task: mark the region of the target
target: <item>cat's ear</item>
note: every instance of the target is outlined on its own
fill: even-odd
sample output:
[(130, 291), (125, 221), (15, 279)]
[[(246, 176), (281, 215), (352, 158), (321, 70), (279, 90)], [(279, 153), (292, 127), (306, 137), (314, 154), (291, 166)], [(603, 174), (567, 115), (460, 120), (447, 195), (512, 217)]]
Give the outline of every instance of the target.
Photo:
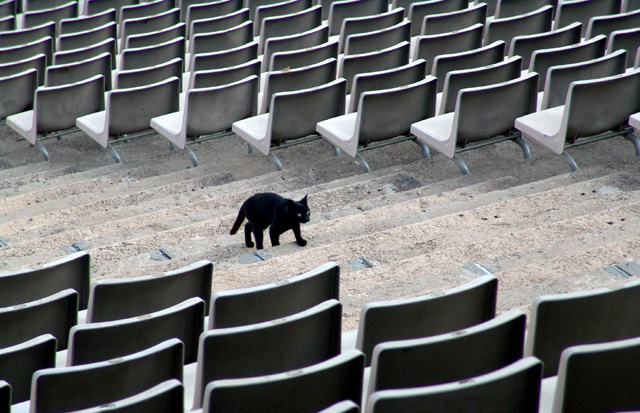
[(299, 202), (305, 205), (307, 205), (307, 199), (308, 195), (309, 194), (305, 195), (306, 196), (302, 198)]
[(292, 213), (296, 211), (296, 206), (294, 201), (290, 199), (289, 198), (286, 202), (287, 211)]

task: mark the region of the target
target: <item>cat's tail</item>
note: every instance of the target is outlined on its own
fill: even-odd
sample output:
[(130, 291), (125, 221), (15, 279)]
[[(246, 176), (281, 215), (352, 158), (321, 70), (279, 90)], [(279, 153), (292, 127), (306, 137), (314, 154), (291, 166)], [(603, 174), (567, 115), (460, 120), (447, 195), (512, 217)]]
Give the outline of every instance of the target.
[(230, 235), (232, 235), (236, 234), (245, 218), (245, 215), (243, 209), (241, 208), (235, 221), (230, 231)]

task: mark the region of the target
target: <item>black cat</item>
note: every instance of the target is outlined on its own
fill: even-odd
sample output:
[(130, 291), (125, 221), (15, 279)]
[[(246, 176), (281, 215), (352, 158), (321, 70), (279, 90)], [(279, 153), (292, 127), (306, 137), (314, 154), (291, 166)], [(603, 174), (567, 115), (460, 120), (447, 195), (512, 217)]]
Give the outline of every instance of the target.
[(230, 233), (232, 235), (236, 234), (245, 218), (249, 221), (245, 226), (245, 245), (251, 249), (254, 245), (250, 237), (253, 231), (257, 249), (263, 249), (263, 231), (270, 226), (269, 235), (273, 246), (279, 245), (279, 236), (288, 230), (293, 230), (298, 245), (305, 246), (308, 242), (302, 238), (300, 231), (300, 223), (310, 222), (310, 212), (307, 202), (307, 195), (298, 202), (273, 193), (259, 193), (248, 198), (242, 205)]

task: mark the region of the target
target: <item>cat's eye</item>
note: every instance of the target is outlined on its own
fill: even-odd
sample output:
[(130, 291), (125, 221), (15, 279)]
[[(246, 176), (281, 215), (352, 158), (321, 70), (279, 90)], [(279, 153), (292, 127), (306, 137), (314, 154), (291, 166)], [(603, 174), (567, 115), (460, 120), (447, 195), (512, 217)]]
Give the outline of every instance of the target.
[(303, 215), (300, 213), (297, 214), (299, 218), (300, 217)]

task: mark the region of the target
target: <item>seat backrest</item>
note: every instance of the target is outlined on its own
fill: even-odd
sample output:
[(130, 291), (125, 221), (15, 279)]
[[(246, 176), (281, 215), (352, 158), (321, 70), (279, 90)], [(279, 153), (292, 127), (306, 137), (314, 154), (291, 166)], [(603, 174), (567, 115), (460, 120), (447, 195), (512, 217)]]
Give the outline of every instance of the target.
[(625, 72), (626, 68), (625, 62), (627, 53), (623, 50), (617, 50), (612, 53), (599, 58), (571, 64), (554, 66), (550, 67), (547, 72), (547, 79), (545, 85), (541, 109), (547, 109), (553, 107), (560, 106), (565, 104), (570, 84), (575, 81), (601, 78), (623, 73)]
[(17, 7), (16, 0), (3, 0), (5, 1), (0, 1), (0, 12), (2, 16), (15, 16), (17, 13)]
[(394, 68), (376, 72), (363, 73), (355, 75), (350, 93), (349, 107), (347, 113), (355, 112), (360, 99), (360, 95), (364, 92), (374, 90), (389, 89), (418, 82), (426, 77), (426, 63), (423, 59), (418, 59), (409, 64)]
[(0, 32), (0, 47), (6, 47), (24, 45), (48, 36), (52, 38), (56, 38), (56, 24), (53, 22), (47, 22), (39, 26), (18, 30), (4, 31)]
[(487, 22), (485, 35), (484, 44), (489, 44), (499, 40), (504, 40), (509, 45), (513, 37), (544, 32), (551, 30), (553, 19), (554, 7), (547, 5), (537, 10), (521, 15), (510, 17), (497, 19)]
[(252, 377), (285, 372), (310, 366), (327, 360), (341, 353), (341, 335), (342, 305), (337, 301), (332, 299), (292, 316), (257, 324), (232, 328), (208, 330), (201, 335), (199, 344), (193, 409), (202, 407), (205, 386), (213, 380)]
[(67, 348), (68, 335), (71, 327), (77, 324), (78, 310), (78, 293), (71, 289), (67, 289), (42, 299), (10, 307), (0, 308), (0, 322), (3, 327), (2, 333), (0, 333), (0, 348), (16, 345), (44, 334), (51, 334), (57, 339), (59, 351)]
[[(33, 377), (31, 404), (32, 411), (71, 411), (98, 406), (113, 402), (138, 394), (168, 380), (175, 379), (182, 382), (183, 374), (183, 344), (177, 339), (171, 339), (148, 349), (113, 360), (77, 366), (38, 370)], [(66, 397), (59, 397), (62, 393)]]
[(586, 33), (589, 20), (593, 17), (597, 16), (610, 15), (620, 13), (620, 1), (616, 0), (578, 0), (576, 1), (560, 1), (558, 5), (554, 22), (554, 28), (562, 27), (575, 22), (579, 22), (583, 23), (581, 36), (584, 37)]
[(229, 412), (267, 411), (274, 412), (308, 411), (315, 412), (347, 399), (360, 406), (364, 363), (364, 356), (359, 352), (353, 351), (346, 354), (339, 355), (321, 363), (295, 371), (265, 376), (240, 379), (217, 380), (208, 384), (205, 390), (203, 413), (222, 411)]
[(638, 0), (622, 0), (621, 8), (621, 12), (625, 12), (640, 9), (640, 1)]
[(379, 14), (388, 11), (388, 2), (381, 0), (342, 0), (340, 1), (333, 1), (328, 4), (323, 12), (323, 18), (328, 20), (330, 31), (330, 35), (339, 35), (342, 27), (343, 20), (347, 18), (369, 16)]
[(420, 36), (415, 37), (415, 45), (413, 59), (423, 59), (427, 62), (428, 72), (431, 73), (435, 57), (441, 54), (457, 53), (474, 49), (481, 47), (484, 25), (482, 24), (477, 24), (455, 32), (439, 34)]
[(60, 65), (83, 61), (99, 55), (106, 52), (110, 54), (112, 63), (111, 68), (115, 70), (116, 64), (116, 39), (106, 39), (106, 40), (91, 46), (84, 48), (58, 52), (54, 53), (53, 58), (53, 65)]
[[(462, 52), (447, 54), (442, 54), (435, 57), (434, 60), (431, 73), (439, 79), (445, 79), (447, 73), (453, 70), (460, 70), (486, 66), (500, 62), (504, 59), (505, 41), (498, 41), (489, 45), (474, 49)], [(438, 92), (442, 91), (444, 86), (444, 82), (438, 83)]]
[(258, 7), (270, 5), (275, 4), (281, 2), (278, 0), (247, 0), (244, 5), (246, 7), (250, 9), (250, 19), (255, 20), (256, 15), (256, 11)]
[(117, 23), (113, 22), (109, 22), (104, 25), (85, 31), (62, 35), (57, 38), (57, 51), (61, 51), (79, 49), (96, 44), (110, 38), (117, 39)]
[(270, 111), (271, 98), (275, 93), (305, 89), (328, 83), (336, 78), (337, 63), (335, 58), (331, 58), (324, 61), (309, 66), (287, 70), (267, 73), (267, 77), (262, 96), (262, 103), (260, 107), (260, 113), (266, 113)]
[(401, 411), (421, 411), (427, 413), (453, 410), (458, 411), (472, 411), (482, 413), (508, 413), (512, 412), (533, 413), (538, 413), (541, 386), (542, 364), (539, 360), (533, 357), (528, 357), (496, 370), (467, 380), (417, 388), (379, 391), (372, 394), (366, 402), (366, 413), (389, 413)]
[(258, 46), (257, 42), (251, 42), (244, 45), (217, 52), (204, 53), (200, 54), (192, 55), (189, 70), (192, 72), (203, 70), (207, 70), (223, 68), (237, 65), (257, 58), (258, 54)]
[[(249, 8), (243, 8), (225, 15), (191, 21), (188, 33), (190, 37), (196, 34), (215, 32), (233, 28), (249, 20)], [(254, 31), (256, 26), (254, 21)]]
[(382, 29), (366, 33), (359, 33), (350, 35), (346, 40), (344, 54), (359, 54), (371, 52), (389, 47), (404, 41), (410, 41), (411, 22), (405, 21), (398, 24)]
[(257, 112), (257, 99), (259, 78), (255, 75), (251, 75), (232, 83), (187, 91), (184, 115), (187, 136), (201, 136), (229, 130), (233, 122), (255, 116)]
[(400, 8), (394, 8), (394, 9), (378, 14), (367, 16), (345, 18), (342, 22), (339, 37), (339, 53), (343, 53), (344, 49), (344, 45), (347, 37), (353, 34), (370, 32), (390, 27), (400, 23), (403, 21), (404, 9)]
[(356, 344), (356, 348), (364, 353), (367, 358), (367, 366), (371, 364), (374, 347), (382, 342), (427, 337), (447, 333), (476, 325), (489, 320), (495, 317), (498, 280), (493, 276), (484, 276), (462, 285), (436, 294), (407, 299), (377, 302), (365, 304), (362, 308)]
[(468, 379), (502, 368), (522, 358), (526, 319), (525, 314), (518, 310), (512, 310), (490, 320), (467, 329), (425, 338), (385, 342), (375, 346), (369, 381), (368, 395), (379, 390), (396, 389), (434, 385)]
[(259, 51), (263, 49), (266, 39), (291, 35), (308, 31), (321, 25), (322, 21), (322, 6), (316, 5), (307, 9), (294, 13), (266, 18), (261, 22), (262, 25), (260, 30)]
[(536, 111), (537, 105), (537, 86), (539, 75), (535, 73), (529, 73), (516, 79), (497, 84), (463, 89), (458, 92), (453, 123), (453, 133), (457, 138), (457, 144), (461, 146), (474, 142), (483, 141), (501, 135), (510, 133), (514, 127), (515, 119)]
[[(529, 329), (525, 346), (525, 355), (533, 355), (544, 362), (544, 377), (555, 376), (558, 372), (559, 361), (563, 350), (575, 345), (601, 343), (640, 336), (640, 313), (637, 309), (640, 303), (637, 297), (640, 292), (640, 281), (634, 281), (612, 288), (596, 289), (589, 291), (552, 295), (538, 296), (532, 303)], [(625, 96), (630, 96), (630, 89), (626, 89)]]
[(0, 119), (4, 119), (8, 116), (24, 111), (32, 106), (34, 98), (34, 93), (38, 86), (38, 73), (36, 69), (28, 69), (22, 72), (4, 77), (0, 77)]
[(417, 26), (413, 27), (414, 33), (423, 35), (443, 33), (447, 33), (463, 29), (476, 24), (484, 24), (487, 16), (487, 7), (486, 3), (480, 3), (473, 6), (459, 10), (439, 14), (427, 15), (423, 18), (422, 23), (418, 32), (416, 32)]
[(271, 54), (270, 63), (267, 71), (272, 71), (281, 70), (285, 68), (295, 68), (302, 67), (314, 64), (330, 58), (337, 58), (338, 54), (338, 42), (334, 40), (330, 42), (326, 42), (319, 45), (301, 49), (288, 51), (282, 51)]
[(495, 14), (496, 19), (516, 16), (528, 13), (538, 9), (547, 5), (557, 8), (559, 0), (498, 0), (496, 5)]
[(192, 36), (189, 45), (189, 53), (194, 54), (221, 51), (243, 45), (253, 41), (253, 21), (245, 21), (244, 23), (230, 28), (215, 32), (195, 34)]
[(637, 383), (640, 378), (637, 362), (640, 357), (640, 338), (635, 337), (629, 339), (596, 344), (589, 344), (573, 346), (568, 348), (562, 352), (554, 397), (553, 412), (588, 411), (636, 411), (640, 406), (640, 395), (629, 388), (630, 383)]
[(166, 42), (179, 37), (185, 37), (186, 33), (186, 25), (182, 22), (158, 31), (133, 35), (128, 36), (125, 43), (125, 48), (138, 48)]
[[(329, 39), (329, 30), (327, 25), (319, 25), (319, 26), (305, 32), (285, 36), (275, 37), (266, 40), (264, 45), (262, 70), (267, 71), (272, 56), (276, 53), (286, 51), (298, 51), (323, 44), (327, 43)], [(337, 58), (337, 54), (329, 57)]]
[(120, 11), (118, 23), (121, 24), (125, 20), (132, 19), (155, 16), (155, 15), (169, 11), (173, 6), (174, 2), (159, 0), (151, 0), (147, 2), (139, 4), (127, 5), (120, 8)]
[(338, 69), (338, 77), (344, 77), (347, 81), (347, 90), (351, 90), (353, 79), (356, 74), (361, 73), (371, 72), (384, 70), (404, 65), (408, 63), (409, 57), (409, 42), (401, 42), (399, 44), (373, 52), (367, 53), (360, 55), (354, 55), (344, 56)]
[(118, 21), (120, 10), (124, 6), (137, 4), (140, 3), (136, 0), (86, 0), (85, 7), (84, 15), (91, 15), (101, 13), (107, 10), (112, 9), (116, 10), (116, 21)]
[(79, 310), (86, 310), (88, 301), (90, 284), (90, 255), (86, 252), (78, 252), (66, 256), (58, 260), (46, 264), (39, 268), (22, 270), (0, 274), (0, 307), (7, 307), (41, 299), (66, 289), (71, 288), (79, 293)]
[(186, 22), (188, 31), (190, 30), (191, 24), (196, 20), (207, 19), (227, 15), (244, 8), (244, 0), (224, 0), (213, 2), (203, 2), (199, 0), (195, 1), (182, 0), (180, 5), (182, 14), (182, 20)]
[(344, 400), (334, 404), (326, 408), (319, 411), (318, 413), (360, 413), (360, 406), (354, 402), (350, 400)]
[(35, 56), (15, 62), (0, 64), (0, 78), (17, 74), (25, 71), (29, 69), (37, 69), (37, 85), (40, 86), (44, 85), (45, 77), (45, 73), (47, 62), (45, 54), (39, 54)]
[(198, 88), (206, 88), (224, 85), (236, 82), (252, 75), (259, 76), (261, 63), (258, 59), (254, 59), (248, 62), (226, 68), (208, 70), (193, 72), (190, 78), (189, 89)]
[(87, 364), (104, 361), (138, 352), (172, 338), (178, 338), (184, 345), (184, 363), (188, 364), (196, 362), (198, 341), (200, 335), (204, 330), (205, 303), (202, 299), (194, 297), (170, 308), (136, 317), (120, 320), (97, 323), (89, 323), (74, 326), (70, 332), (67, 360), (67, 366)]
[(528, 68), (531, 58), (532, 53), (538, 50), (566, 46), (578, 43), (582, 40), (580, 36), (582, 24), (577, 22), (561, 28), (551, 31), (528, 35), (516, 36), (512, 38), (509, 49), (509, 57), (519, 55), (523, 59), (522, 63), (524, 68)]
[(364, 145), (373, 142), (391, 139), (400, 135), (408, 135), (411, 124), (435, 115), (437, 80), (434, 76), (428, 76), (418, 82), (389, 89), (369, 91), (361, 93), (358, 105), (356, 123), (354, 134), (358, 139), (359, 144)]
[[(0, 17), (0, 30), (5, 31), (11, 31), (16, 29), (16, 17), (12, 15), (8, 15), (10, 16)], [(10, 389), (10, 386), (7, 387)]]
[(33, 373), (42, 369), (55, 367), (56, 363), (56, 353), (57, 347), (56, 338), (49, 334), (45, 334), (22, 343), (9, 347), (0, 349), (0, 379), (11, 384), (12, 396), (11, 404), (17, 404), (30, 399), (31, 380)]
[(105, 88), (104, 81), (105, 77), (101, 74), (96, 74), (89, 78), (72, 83), (55, 86), (37, 88), (34, 103), (34, 113), (37, 133), (46, 133), (75, 128), (76, 118), (104, 110), (104, 94)]
[(255, 10), (254, 20), (255, 24), (254, 29), (254, 35), (259, 36), (262, 21), (266, 18), (285, 15), (300, 12), (313, 6), (313, 2), (310, 0), (289, 0), (282, 2), (277, 2), (272, 4), (260, 5)]
[(605, 52), (607, 40), (605, 36), (598, 36), (588, 40), (577, 44), (547, 49), (541, 49), (532, 53), (529, 68), (530, 72), (534, 71), (540, 74), (539, 91), (543, 91), (548, 68), (552, 66), (575, 63), (598, 58), (603, 56)]
[(305, 89), (276, 93), (272, 95), (271, 112), (268, 121), (267, 134), (270, 138), (272, 145), (277, 146), (288, 140), (296, 139), (316, 134), (316, 123), (345, 114), (344, 113), (344, 97), (346, 93), (346, 81), (342, 78), (331, 80), (329, 83)]
[(53, 39), (49, 35), (38, 40), (26, 44), (6, 47), (0, 47), (0, 63), (5, 63), (14, 62), (30, 58), (40, 54), (45, 54), (47, 57), (47, 62), (51, 61), (53, 53)]
[(29, 11), (25, 11), (23, 14), (23, 27), (26, 28), (37, 26), (52, 21), (56, 23), (63, 19), (73, 18), (78, 16), (78, 1), (71, 1), (56, 7), (39, 10)]
[(184, 64), (182, 58), (175, 58), (164, 63), (152, 66), (135, 69), (118, 71), (115, 75), (115, 84), (117, 89), (136, 87), (156, 83), (174, 76), (178, 78), (181, 85)]
[(104, 86), (106, 91), (111, 90), (111, 76), (111, 55), (106, 52), (94, 57), (79, 62), (62, 65), (51, 65), (46, 68), (45, 85), (48, 87), (66, 85), (88, 79), (98, 74), (104, 77)]
[(120, 70), (124, 70), (137, 69), (156, 65), (164, 63), (176, 58), (183, 58), (185, 54), (186, 41), (182, 36), (166, 42), (146, 47), (125, 49), (121, 54)]
[(590, 38), (594, 36), (602, 34), (608, 36), (615, 30), (634, 29), (640, 27), (640, 10), (636, 10), (630, 12), (605, 16), (596, 16), (590, 19), (587, 26), (586, 38)]
[(22, 0), (21, 11), (26, 11), (45, 10), (57, 7), (65, 4), (69, 2), (69, 0)]
[(160, 30), (173, 26), (180, 22), (180, 9), (174, 8), (154, 15), (129, 19), (122, 21), (120, 28), (120, 50), (122, 50), (126, 43), (126, 38), (131, 35), (154, 32)]
[(122, 280), (99, 280), (92, 283), (87, 316), (87, 323), (115, 320), (139, 316), (171, 307), (193, 297), (199, 297), (209, 306), (211, 294), (213, 270), (213, 263), (203, 260), (182, 268), (159, 275)]
[(443, 92), (439, 108), (438, 115), (455, 111), (458, 92), (462, 89), (500, 83), (515, 79), (520, 77), (522, 65), (522, 58), (519, 56), (515, 56), (498, 63), (482, 67), (477, 68), (449, 71), (444, 80)]
[(627, 57), (626, 68), (633, 68), (637, 53), (637, 51), (640, 46), (640, 28), (633, 28), (635, 29), (617, 30), (613, 31), (609, 36), (607, 47), (607, 54), (610, 54), (619, 49), (627, 50)]
[(116, 9), (109, 8), (101, 12), (89, 15), (80, 16), (73, 18), (63, 19), (58, 22), (58, 36), (73, 33), (82, 32), (97, 27), (99, 27), (111, 22), (116, 22)]
[(468, 8), (469, 4), (468, 0), (444, 0), (426, 1), (414, 2), (416, 1), (401, 0), (402, 2), (398, 1), (398, 5), (405, 8), (407, 11), (407, 17), (412, 23), (412, 36), (420, 34), (423, 21), (426, 16), (452, 12)]

